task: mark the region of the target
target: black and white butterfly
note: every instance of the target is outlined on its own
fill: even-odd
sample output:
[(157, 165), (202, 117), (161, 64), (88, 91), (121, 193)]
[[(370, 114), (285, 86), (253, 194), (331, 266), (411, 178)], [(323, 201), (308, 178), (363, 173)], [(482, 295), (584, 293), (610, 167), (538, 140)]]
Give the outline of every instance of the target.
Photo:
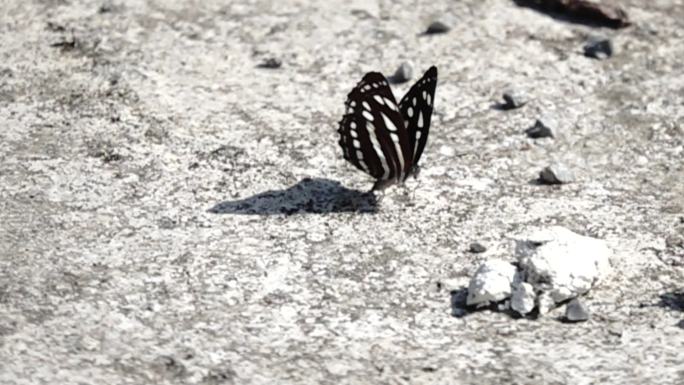
[(383, 189), (395, 183), (402, 183), (410, 175), (416, 175), (418, 171), (418, 162), (426, 145), (434, 102), (434, 97), (437, 81), (437, 69), (432, 65), (397, 104), (387, 80), (380, 72), (368, 72), (348, 95), (346, 103), (346, 112), (339, 124), (340, 144), (344, 153), (344, 158), (358, 168), (376, 179), (373, 190)]

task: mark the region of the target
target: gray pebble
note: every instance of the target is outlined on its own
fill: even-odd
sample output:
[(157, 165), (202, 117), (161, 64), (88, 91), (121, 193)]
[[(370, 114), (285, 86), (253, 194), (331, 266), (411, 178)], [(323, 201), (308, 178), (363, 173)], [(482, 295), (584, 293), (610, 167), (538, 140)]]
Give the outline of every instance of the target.
[(613, 49), (613, 45), (610, 39), (602, 37), (590, 37), (583, 47), (585, 56), (601, 60), (606, 59), (612, 56), (614, 51)]
[(548, 166), (541, 171), (539, 175), (539, 181), (544, 184), (564, 184), (572, 182), (576, 179), (573, 174), (565, 165), (558, 163)]
[(472, 242), (469, 247), (469, 251), (473, 253), (482, 253), (486, 251), (486, 247), (481, 244), (482, 243), (476, 242)]
[(397, 69), (391, 78), (392, 82), (397, 83), (402, 83), (407, 81), (411, 79), (413, 74), (413, 69), (410, 63), (404, 61)]
[(526, 130), (525, 132), (529, 137), (534, 139), (550, 137), (554, 137), (553, 128), (555, 128), (555, 122), (548, 118), (540, 118), (542, 119), (537, 119), (534, 125)]
[(566, 306), (565, 321), (570, 322), (582, 322), (586, 321), (590, 319), (590, 315), (588, 311), (584, 305), (576, 298), (570, 301)]
[(507, 110), (519, 108), (525, 105), (528, 101), (527, 96), (523, 93), (519, 91), (515, 90), (509, 90), (503, 93), (503, 97), (504, 103), (500, 104), (502, 109)]
[(428, 34), (435, 34), (444, 33), (448, 32), (451, 28), (447, 25), (444, 23), (440, 21), (433, 21), (428, 27), (425, 33)]

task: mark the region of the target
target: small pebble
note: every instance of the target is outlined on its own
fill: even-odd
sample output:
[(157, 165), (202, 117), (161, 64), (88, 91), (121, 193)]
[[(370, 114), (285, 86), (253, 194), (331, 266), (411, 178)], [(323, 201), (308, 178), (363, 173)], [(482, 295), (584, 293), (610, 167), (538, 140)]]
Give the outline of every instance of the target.
[(98, 9), (98, 13), (105, 14), (103, 13), (108, 13), (113, 11), (114, 7), (111, 1), (106, 1), (102, 3)]
[(554, 137), (553, 131), (552, 127), (556, 126), (555, 122), (549, 118), (540, 118), (542, 119), (537, 119), (534, 125), (526, 130), (525, 132), (529, 137), (534, 139), (550, 137)]
[(602, 37), (591, 37), (585, 44), (583, 48), (585, 56), (601, 60), (607, 59), (613, 55), (613, 45), (610, 39)]
[(469, 251), (472, 253), (482, 253), (486, 251), (486, 247), (481, 244), (482, 243), (476, 242), (472, 242), (469, 247)]
[(521, 107), (525, 105), (528, 101), (527, 96), (523, 93), (519, 91), (515, 90), (509, 90), (503, 93), (503, 98), (504, 102), (501, 104), (501, 108), (505, 110), (516, 109)]
[(448, 32), (451, 28), (447, 25), (444, 23), (440, 21), (433, 21), (428, 27), (425, 33), (428, 34), (435, 34), (444, 33)]
[(439, 151), (440, 153), (441, 154), (448, 157), (453, 157), (455, 154), (456, 153), (453, 147), (447, 146), (442, 146)]
[(258, 65), (257, 67), (261, 68), (276, 69), (281, 67), (282, 65), (282, 61), (276, 58), (268, 58)]
[(590, 319), (590, 315), (588, 311), (584, 305), (577, 298), (573, 298), (566, 306), (565, 321), (570, 322), (581, 322), (586, 321)]
[(539, 181), (544, 184), (566, 184), (574, 181), (575, 180), (574, 176), (570, 170), (562, 164), (559, 163), (548, 166), (541, 171), (539, 175)]
[(395, 83), (402, 83), (407, 81), (411, 79), (413, 74), (413, 69), (410, 63), (404, 61), (397, 69), (391, 79)]

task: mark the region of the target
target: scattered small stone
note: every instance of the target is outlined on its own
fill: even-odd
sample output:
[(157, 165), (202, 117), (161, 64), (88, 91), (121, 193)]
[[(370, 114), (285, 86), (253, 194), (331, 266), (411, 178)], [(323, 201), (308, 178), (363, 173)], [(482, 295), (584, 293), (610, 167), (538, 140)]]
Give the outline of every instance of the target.
[(554, 137), (553, 128), (556, 127), (556, 123), (554, 120), (545, 117), (536, 120), (534, 125), (526, 130), (525, 132), (529, 137), (534, 139), (550, 137)]
[(451, 28), (447, 25), (441, 21), (433, 21), (428, 27), (425, 33), (428, 34), (435, 34), (444, 33), (448, 32)]
[(406, 82), (412, 78), (413, 73), (413, 69), (411, 63), (405, 62), (399, 66), (395, 72), (391, 77), (391, 81), (395, 83), (401, 83)]
[(71, 38), (65, 39), (62, 40), (51, 44), (51, 47), (57, 47), (61, 48), (65, 51), (71, 50), (75, 49), (78, 44), (78, 42), (76, 38), (72, 36)]
[(607, 59), (613, 55), (613, 45), (611, 40), (607, 38), (593, 36), (595, 37), (590, 37), (583, 47), (585, 56), (601, 60)]
[(268, 58), (261, 63), (257, 66), (258, 68), (275, 69), (279, 68), (282, 66), (282, 62), (280, 59), (274, 58)]
[(66, 31), (66, 27), (63, 25), (52, 21), (48, 21), (47, 24), (47, 29), (54, 32), (62, 32)]
[(575, 298), (568, 303), (566, 307), (565, 320), (568, 322), (582, 322), (586, 321), (590, 319), (590, 314), (586, 308), (579, 299)]
[(515, 281), (513, 287), (511, 301), (511, 309), (517, 312), (521, 315), (524, 316), (532, 311), (536, 305), (535, 303), (536, 295), (534, 287), (528, 283), (520, 281)]
[(565, 165), (558, 163), (545, 167), (540, 173), (539, 176), (539, 182), (545, 184), (565, 184), (573, 182), (575, 179), (574, 175)]
[(469, 251), (473, 253), (482, 253), (486, 251), (486, 247), (480, 243), (478, 242), (472, 242), (469, 247)]
[(515, 278), (516, 274), (516, 267), (508, 262), (501, 260), (489, 260), (481, 265), (471, 280), (468, 288), (467, 303), (468, 306), (476, 305), (481, 306), (487, 306), (491, 303), (495, 303), (510, 297), (511, 293), (511, 285)]
[(517, 90), (509, 90), (504, 92), (502, 97), (504, 101), (500, 106), (502, 109), (507, 110), (515, 109), (519, 108), (523, 106), (527, 103), (529, 99), (528, 99), (527, 95)]
[(114, 10), (114, 6), (111, 1), (106, 1), (102, 3), (98, 9), (98, 13), (102, 14), (111, 12)]

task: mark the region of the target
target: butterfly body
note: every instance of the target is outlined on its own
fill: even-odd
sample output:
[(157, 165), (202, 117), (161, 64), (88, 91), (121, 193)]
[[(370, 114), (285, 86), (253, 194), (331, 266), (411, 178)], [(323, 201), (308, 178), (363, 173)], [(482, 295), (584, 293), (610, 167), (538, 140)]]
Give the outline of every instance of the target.
[(383, 189), (393, 184), (404, 182), (408, 176), (417, 174), (419, 160), (426, 145), (432, 111), (437, 80), (437, 69), (433, 65), (411, 88), (402, 99), (400, 103), (396, 102), (386, 78), (378, 72), (367, 73), (348, 95), (345, 105), (346, 111), (339, 125), (340, 143), (345, 158), (356, 167), (374, 177), (376, 181), (373, 190)]

